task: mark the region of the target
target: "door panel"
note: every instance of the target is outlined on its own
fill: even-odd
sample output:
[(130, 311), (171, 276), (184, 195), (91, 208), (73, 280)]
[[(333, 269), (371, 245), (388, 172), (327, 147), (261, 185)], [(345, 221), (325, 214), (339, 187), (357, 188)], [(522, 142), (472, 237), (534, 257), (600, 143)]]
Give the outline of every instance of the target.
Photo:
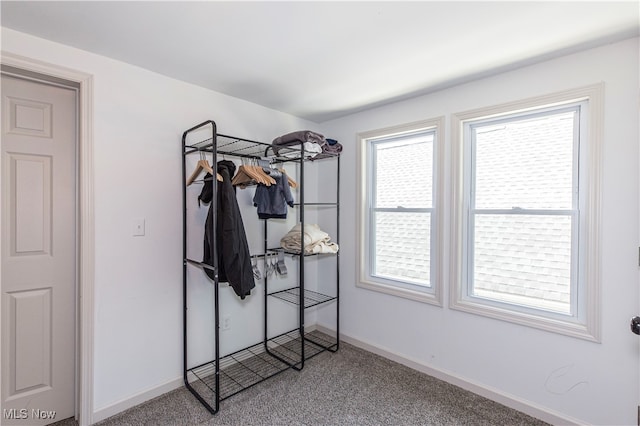
[(51, 121), (52, 111), (52, 105), (47, 103), (37, 102), (31, 100), (18, 98), (7, 96), (5, 99), (7, 115), (6, 116), (8, 133), (13, 134), (18, 134), (51, 138), (52, 132), (52, 125)]
[(10, 190), (11, 203), (14, 207), (9, 213), (10, 227), (14, 231), (11, 236), (11, 256), (27, 256), (51, 254), (51, 174), (51, 156), (21, 155), (9, 154)]
[(51, 330), (52, 321), (51, 314), (51, 288), (9, 293), (9, 330), (11, 346), (15, 349), (15, 356), (10, 358), (8, 401), (27, 393), (32, 394), (38, 391), (50, 389), (52, 383), (51, 376), (52, 367), (51, 348), (52, 339)]
[[(22, 79), (2, 74), (1, 209), (1, 267), (2, 313), (2, 424), (42, 425), (75, 416), (76, 292), (76, 92), (70, 89)], [(44, 412), (56, 415), (39, 416)]]

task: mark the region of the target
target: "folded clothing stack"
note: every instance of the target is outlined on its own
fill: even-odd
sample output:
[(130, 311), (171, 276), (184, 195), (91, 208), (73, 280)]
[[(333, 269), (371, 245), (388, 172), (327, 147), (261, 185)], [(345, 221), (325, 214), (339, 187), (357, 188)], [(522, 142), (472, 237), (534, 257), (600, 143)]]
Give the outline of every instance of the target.
[(302, 144), (305, 152), (310, 153), (312, 157), (323, 152), (323, 146), (328, 144), (327, 143), (323, 135), (309, 130), (302, 130), (289, 133), (278, 137), (273, 140), (272, 143), (273, 150), (275, 154), (291, 158), (299, 157), (299, 151), (297, 148), (295, 151), (282, 148), (297, 146)]
[[(304, 254), (337, 253), (339, 248), (336, 243), (331, 241), (330, 235), (321, 230), (317, 224), (305, 224), (304, 229)], [(301, 253), (301, 226), (297, 223), (281, 240), (281, 247), (288, 251), (297, 253)]]
[(323, 158), (332, 157), (340, 155), (341, 151), (342, 151), (343, 147), (337, 140), (327, 138), (326, 141), (327, 143), (322, 146), (322, 152), (313, 158), (315, 160)]

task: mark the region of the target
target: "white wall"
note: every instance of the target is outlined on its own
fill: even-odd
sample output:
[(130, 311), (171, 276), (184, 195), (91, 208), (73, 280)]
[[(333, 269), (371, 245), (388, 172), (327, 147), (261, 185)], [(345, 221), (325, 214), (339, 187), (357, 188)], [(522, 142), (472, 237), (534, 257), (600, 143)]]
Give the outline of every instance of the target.
[[(94, 421), (128, 407), (129, 402), (153, 394), (154, 390), (179, 385), (182, 372), (182, 265), (181, 140), (183, 131), (207, 119), (215, 120), (221, 133), (268, 142), (277, 136), (294, 130), (307, 129), (318, 130), (313, 123), (279, 112), (166, 77), (114, 60), (3, 28), (1, 45), (4, 51), (89, 73), (94, 76), (95, 216), (95, 328)], [(223, 350), (241, 346), (256, 336), (254, 343), (260, 339), (262, 318), (259, 288), (242, 304), (228, 287), (221, 290), (221, 305), (240, 313), (232, 319), (232, 332), (223, 332)], [(199, 332), (206, 337), (211, 336), (205, 328), (212, 323), (207, 315), (211, 287), (198, 270), (192, 287), (201, 297), (199, 308), (203, 308)], [(249, 192), (238, 191), (245, 219), (252, 231), (260, 230)], [(192, 241), (196, 251), (202, 247), (202, 230), (206, 209), (202, 208), (192, 216), (194, 228)], [(133, 218), (146, 218), (146, 237), (132, 237), (131, 230)], [(194, 186), (189, 191), (190, 202), (194, 200), (200, 190)], [(261, 238), (252, 238), (252, 247), (261, 247)]]
[[(345, 148), (342, 155), (341, 280), (341, 331), (346, 337), (439, 374), (494, 396), (502, 396), (510, 405), (528, 404), (527, 411), (557, 422), (578, 422), (584, 424), (636, 424), (639, 395), (638, 337), (629, 332), (628, 319), (640, 312), (638, 300), (638, 155), (638, 38), (556, 59), (427, 95), (323, 123), (324, 133), (341, 141)], [(356, 133), (444, 115), (447, 119), (445, 138), (447, 168), (450, 160), (450, 114), (601, 82), (605, 82), (605, 114), (603, 160), (602, 225), (602, 344), (594, 343), (448, 309), (448, 253), (445, 249), (443, 277), (445, 306), (437, 307), (356, 287), (356, 216), (356, 154)], [(447, 219), (445, 226), (447, 239), (450, 224)], [(446, 182), (445, 193), (449, 192), (450, 182)]]

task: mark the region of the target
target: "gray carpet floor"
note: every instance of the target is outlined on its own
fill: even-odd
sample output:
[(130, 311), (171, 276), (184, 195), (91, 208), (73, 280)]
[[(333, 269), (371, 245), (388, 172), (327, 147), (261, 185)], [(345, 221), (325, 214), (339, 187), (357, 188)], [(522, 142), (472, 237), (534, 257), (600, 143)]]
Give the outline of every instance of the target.
[(289, 370), (221, 402), (219, 413), (211, 415), (185, 388), (180, 388), (100, 422), (98, 426), (155, 425), (374, 425), (545, 425), (546, 423), (487, 399), (384, 358), (342, 342), (338, 353), (325, 352), (307, 361), (302, 372)]

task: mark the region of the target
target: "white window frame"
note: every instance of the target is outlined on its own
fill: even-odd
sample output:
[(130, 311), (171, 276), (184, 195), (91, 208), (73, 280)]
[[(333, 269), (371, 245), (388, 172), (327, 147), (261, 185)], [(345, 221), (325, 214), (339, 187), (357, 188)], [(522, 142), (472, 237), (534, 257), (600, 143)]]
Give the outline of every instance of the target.
[[(383, 293), (440, 306), (442, 305), (442, 298), (440, 274), (442, 258), (442, 204), (441, 199), (443, 192), (441, 175), (443, 160), (443, 151), (441, 147), (444, 125), (444, 116), (426, 120), (359, 133), (357, 137), (358, 173), (358, 274), (356, 286)], [(368, 146), (372, 140), (414, 133), (422, 131), (434, 131), (432, 207), (427, 209), (406, 209), (412, 211), (427, 211), (431, 212), (430, 271), (430, 287), (420, 288), (409, 282), (405, 283), (374, 276), (370, 273), (371, 257), (370, 249), (374, 246), (370, 242), (369, 208), (372, 200), (372, 195), (369, 189), (371, 181), (368, 164), (369, 155)]]
[[(450, 263), (451, 290), (449, 304), (450, 308), (537, 328), (600, 343), (601, 326), (600, 313), (600, 200), (601, 174), (601, 152), (604, 84), (590, 86), (511, 103), (459, 113), (452, 116), (452, 153), (451, 157), (452, 185), (451, 203), (452, 217)], [(537, 111), (543, 108), (567, 106), (581, 101), (582, 116), (587, 120), (581, 123), (579, 164), (580, 176), (580, 203), (571, 214), (579, 218), (580, 229), (574, 235), (578, 241), (573, 240), (572, 245), (577, 244), (572, 268), (576, 259), (580, 267), (572, 274), (576, 281), (572, 283), (571, 314), (564, 315), (517, 305), (492, 301), (472, 296), (467, 278), (469, 242), (472, 203), (470, 197), (473, 183), (470, 178), (471, 168), (471, 153), (464, 129), (470, 122), (510, 115)]]

